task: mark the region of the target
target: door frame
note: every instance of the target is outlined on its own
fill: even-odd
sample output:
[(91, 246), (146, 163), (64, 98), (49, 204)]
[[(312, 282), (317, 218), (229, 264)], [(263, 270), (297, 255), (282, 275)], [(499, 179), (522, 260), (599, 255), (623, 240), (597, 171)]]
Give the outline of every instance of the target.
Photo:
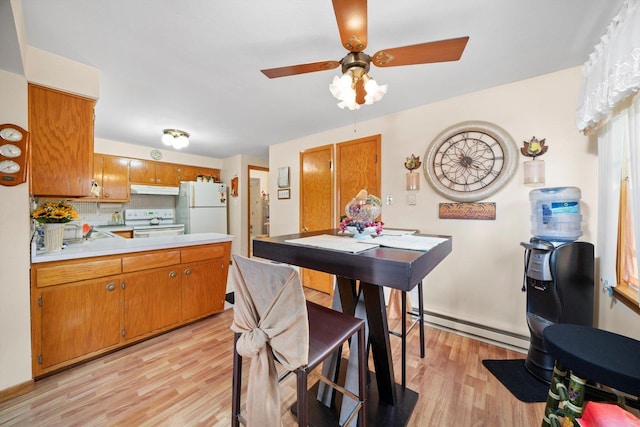
[(246, 212), (247, 216), (246, 226), (247, 244), (247, 252), (246, 256), (251, 258), (251, 224), (250, 220), (251, 210), (250, 184), (251, 176), (251, 171), (257, 171), (270, 172), (268, 167), (253, 165), (248, 164), (247, 168), (246, 189), (245, 193), (246, 193), (245, 199), (247, 208)]

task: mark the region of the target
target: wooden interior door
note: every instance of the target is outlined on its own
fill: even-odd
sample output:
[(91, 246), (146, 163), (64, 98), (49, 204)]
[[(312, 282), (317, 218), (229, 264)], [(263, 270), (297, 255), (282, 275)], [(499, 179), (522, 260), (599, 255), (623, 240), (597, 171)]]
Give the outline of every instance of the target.
[[(334, 152), (333, 144), (302, 151), (300, 157), (300, 225), (301, 231), (312, 231), (335, 228), (335, 224), (333, 220), (334, 214), (333, 167), (333, 156)], [(333, 275), (307, 269), (301, 269), (301, 278), (303, 285), (329, 294), (333, 294)]]
[(336, 144), (336, 161), (337, 199), (338, 206), (336, 223), (338, 224), (340, 216), (345, 214), (345, 207), (357, 194), (361, 189), (365, 189), (369, 193), (382, 198), (381, 192), (381, 136), (380, 134)]

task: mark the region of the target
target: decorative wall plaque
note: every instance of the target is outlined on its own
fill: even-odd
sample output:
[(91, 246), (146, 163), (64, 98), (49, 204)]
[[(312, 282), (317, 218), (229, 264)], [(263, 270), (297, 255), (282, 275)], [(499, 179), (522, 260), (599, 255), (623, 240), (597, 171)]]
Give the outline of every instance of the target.
[(463, 219), (486, 220), (495, 220), (496, 216), (496, 202), (476, 202), (474, 203), (439, 203), (439, 218), (444, 219)]

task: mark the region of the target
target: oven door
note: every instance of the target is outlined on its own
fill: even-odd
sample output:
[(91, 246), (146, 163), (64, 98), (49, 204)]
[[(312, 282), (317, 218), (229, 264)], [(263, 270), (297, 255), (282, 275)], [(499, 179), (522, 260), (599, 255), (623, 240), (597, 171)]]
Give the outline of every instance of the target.
[(133, 229), (133, 238), (141, 238), (162, 237), (178, 235), (184, 234), (184, 227), (173, 227), (171, 228), (168, 227), (164, 228), (151, 228)]

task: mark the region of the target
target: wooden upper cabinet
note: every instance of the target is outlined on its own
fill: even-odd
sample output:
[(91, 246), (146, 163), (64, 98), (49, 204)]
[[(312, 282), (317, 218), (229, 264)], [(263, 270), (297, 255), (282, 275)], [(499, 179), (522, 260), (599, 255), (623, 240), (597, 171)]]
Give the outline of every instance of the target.
[(135, 159), (131, 159), (129, 164), (129, 168), (130, 180), (132, 183), (145, 184), (155, 184), (155, 162), (148, 161)]
[(207, 168), (198, 166), (183, 165), (179, 165), (179, 171), (180, 181), (196, 181), (198, 175), (205, 176), (210, 176), (214, 177), (217, 182), (220, 182), (220, 169)]
[(93, 178), (94, 118), (94, 100), (35, 85), (28, 84), (28, 118), (31, 143), (31, 150), (29, 166), (30, 176), (30, 193), (39, 196), (57, 196), (74, 197), (89, 195)]
[(129, 201), (130, 197), (129, 170), (129, 159), (108, 155), (94, 154), (95, 165), (94, 178), (96, 182), (101, 183), (103, 190), (102, 195), (102, 199), (106, 201)]
[(136, 159), (131, 159), (129, 164), (130, 182), (138, 184), (175, 186), (179, 185), (179, 179), (178, 174), (179, 166), (174, 164)]
[(179, 166), (174, 164), (162, 163), (156, 162), (156, 184), (160, 185), (177, 186), (179, 185)]

